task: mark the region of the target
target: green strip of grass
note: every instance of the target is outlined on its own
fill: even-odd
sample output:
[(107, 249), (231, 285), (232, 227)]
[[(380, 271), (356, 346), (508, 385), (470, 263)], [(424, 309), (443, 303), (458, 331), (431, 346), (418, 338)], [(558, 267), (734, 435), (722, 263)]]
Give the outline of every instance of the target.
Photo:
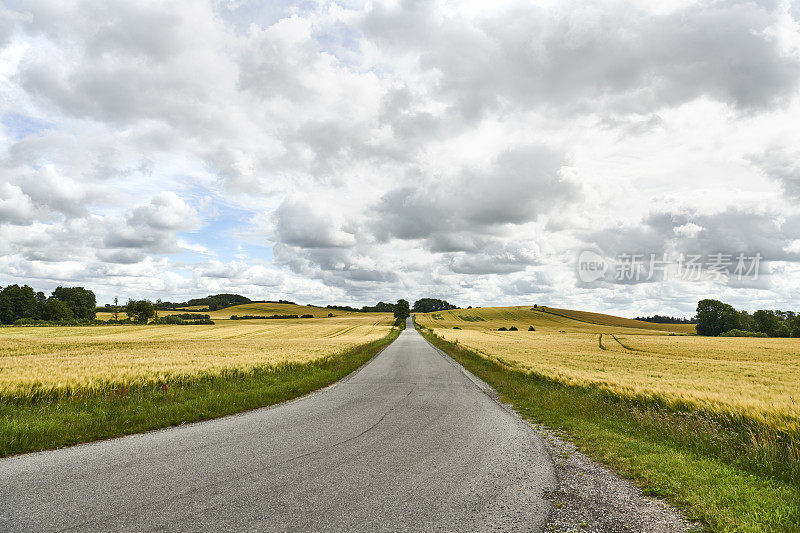
[(609, 466), (641, 485), (646, 493), (663, 498), (684, 509), (690, 518), (701, 521), (711, 530), (729, 532), (800, 531), (800, 482), (785, 475), (773, 475), (757, 471), (758, 458), (743, 458), (741, 462), (731, 459), (731, 454), (720, 453), (719, 442), (724, 435), (709, 435), (704, 438), (696, 433), (686, 434), (686, 426), (672, 421), (681, 416), (641, 406), (593, 388), (568, 386), (488, 360), (459, 345), (445, 341), (426, 329), (419, 328), (424, 337), (490, 385), (526, 418), (561, 431), (590, 457)]
[(219, 417), (270, 405), (292, 399), (329, 385), (356, 370), (396, 339), (402, 329), (395, 327), (387, 337), (343, 353), (306, 364), (248, 371), (235, 371), (182, 383), (156, 384), (121, 390), (114, 394), (48, 401), (16, 402), (12, 400), (0, 402), (0, 457), (62, 447), (97, 440), (110, 438)]

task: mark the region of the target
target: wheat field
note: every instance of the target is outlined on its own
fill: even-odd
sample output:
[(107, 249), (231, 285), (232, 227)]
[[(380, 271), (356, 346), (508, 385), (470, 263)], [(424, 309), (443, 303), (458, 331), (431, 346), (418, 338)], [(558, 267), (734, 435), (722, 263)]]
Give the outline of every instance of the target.
[[(188, 313), (208, 314), (214, 320), (228, 319), (233, 315), (253, 315), (260, 316), (296, 314), (300, 316), (310, 314), (316, 318), (327, 317), (331, 313), (335, 316), (343, 316), (349, 314), (344, 311), (312, 306), (281, 303), (249, 303), (212, 311), (204, 311), (204, 306), (194, 306), (171, 310), (157, 310), (158, 316), (163, 316)], [(102, 311), (95, 316), (99, 320), (109, 320), (113, 318), (113, 312)], [(128, 316), (121, 310), (117, 315), (123, 319)]]
[[(58, 327), (0, 327), (0, 398), (21, 398), (46, 395), (95, 393), (121, 386), (189, 380), (210, 374), (315, 361), (385, 337), (392, 328), (393, 320), (391, 314), (344, 314), (331, 318), (326, 318), (277, 320), (218, 321), (215, 325), (180, 326), (175, 325)], [(225, 315), (236, 314), (229, 307)]]
[[(687, 406), (728, 414), (739, 414), (765, 422), (770, 426), (795, 432), (800, 431), (800, 339), (718, 338), (687, 335), (685, 325), (651, 329), (621, 318), (616, 324), (633, 323), (636, 327), (613, 326), (615, 316), (591, 314), (593, 324), (569, 318), (560, 309), (558, 315), (522, 307), (457, 310), (416, 315), (417, 323), (433, 330), (439, 336), (468, 348), (488, 358), (569, 384), (600, 387), (618, 395), (656, 398), (674, 406)], [(520, 331), (496, 331), (497, 327), (515, 325)], [(532, 325), (536, 331), (526, 331)]]

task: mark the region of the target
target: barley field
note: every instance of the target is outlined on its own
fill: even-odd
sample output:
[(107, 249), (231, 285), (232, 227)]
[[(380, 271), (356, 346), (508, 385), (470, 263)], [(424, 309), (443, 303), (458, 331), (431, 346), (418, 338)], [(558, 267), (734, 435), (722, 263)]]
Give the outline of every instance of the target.
[[(385, 337), (391, 330), (394, 318), (389, 314), (344, 314), (328, 319), (326, 311), (325, 318), (286, 320), (252, 320), (240, 321), (220, 320), (214, 325), (182, 326), (177, 325), (56, 327), (0, 327), (0, 399), (51, 396), (65, 396), (101, 392), (121, 386), (191, 380), (205, 375), (315, 361)], [(254, 308), (252, 314), (268, 314), (263, 308)], [(224, 315), (237, 314), (229, 307)]]
[[(417, 323), (434, 331), (439, 336), (468, 348), (488, 358), (569, 384), (596, 386), (625, 397), (652, 397), (677, 407), (691, 407), (726, 414), (740, 414), (779, 429), (800, 433), (800, 339), (714, 338), (687, 335), (687, 325), (664, 325), (651, 329), (637, 322), (606, 315), (580, 313), (578, 320), (567, 317), (564, 311), (532, 311), (530, 307), (513, 307), (458, 310), (416, 315)], [(497, 327), (515, 325), (520, 331), (496, 331)], [(616, 324), (632, 324), (637, 327), (626, 327)], [(536, 331), (526, 331), (532, 325)]]
[[(347, 312), (319, 307), (293, 304), (275, 303), (249, 303), (212, 311), (203, 311), (204, 306), (194, 306), (173, 310), (157, 310), (159, 316), (163, 316), (187, 313), (193, 313), (208, 314), (214, 320), (228, 319), (233, 315), (254, 315), (259, 316), (296, 314), (300, 316), (310, 314), (316, 318), (327, 317), (330, 312), (335, 316), (343, 316), (348, 314)], [(95, 316), (99, 320), (109, 320), (113, 318), (113, 312), (101, 311)], [(128, 316), (121, 310), (117, 315), (123, 319)]]

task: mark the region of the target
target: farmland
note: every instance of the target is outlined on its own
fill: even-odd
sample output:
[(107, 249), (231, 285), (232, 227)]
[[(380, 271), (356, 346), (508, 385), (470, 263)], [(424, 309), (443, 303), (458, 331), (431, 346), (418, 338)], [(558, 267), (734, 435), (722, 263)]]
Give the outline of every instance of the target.
[(365, 314), (313, 320), (255, 321), (219, 321), (216, 325), (193, 326), (108, 326), (28, 328), (0, 328), (0, 394), (4, 397), (21, 397), (46, 394), (69, 395), (98, 392), (109, 388), (159, 382), (191, 380), (200, 376), (234, 370), (246, 371), (254, 368), (307, 363), (385, 337), (391, 328), (393, 320), (390, 315)]
[(462, 309), (414, 315), (424, 336), (498, 391), (526, 418), (548, 425), (575, 442), (585, 453), (638, 481), (648, 492), (668, 499), (716, 531), (797, 531), (800, 518), (800, 345), (796, 339), (711, 337), (691, 335), (691, 325), (647, 324), (602, 314), (546, 308), (507, 307), (501, 308)]
[[(217, 318), (215, 325), (107, 325), (72, 327), (0, 327), (0, 456), (82, 442), (228, 414), (285, 400), (329, 384), (361, 365), (400, 333), (391, 314), (342, 313), (325, 318), (233, 321)], [(246, 312), (273, 313), (255, 304)], [(221, 310), (226, 317), (237, 313)]]
[[(446, 340), (458, 343), (486, 357), (572, 385), (593, 385), (623, 396), (650, 396), (673, 406), (686, 405), (719, 412), (743, 414), (783, 429), (800, 430), (800, 342), (792, 339), (773, 339), (702, 337), (688, 334), (690, 325), (650, 324), (604, 315), (557, 310), (539, 311), (519, 307), (457, 310), (417, 316), (418, 324), (433, 329)], [(499, 327), (516, 326), (519, 331), (494, 331)], [(578, 316), (578, 320), (565, 317), (566, 313)], [(527, 331), (531, 325), (536, 331)]]
[[(212, 320), (219, 320), (228, 319), (233, 315), (294, 315), (312, 315), (316, 318), (327, 317), (331, 313), (335, 316), (343, 316), (347, 314), (343, 311), (311, 306), (281, 303), (249, 303), (212, 311), (204, 311), (202, 306), (194, 306), (173, 310), (158, 310), (159, 316), (163, 316), (187, 313), (209, 314)], [(102, 311), (97, 313), (97, 320), (109, 320), (113, 318), (113, 312)], [(125, 312), (119, 312), (120, 318), (126, 318)]]

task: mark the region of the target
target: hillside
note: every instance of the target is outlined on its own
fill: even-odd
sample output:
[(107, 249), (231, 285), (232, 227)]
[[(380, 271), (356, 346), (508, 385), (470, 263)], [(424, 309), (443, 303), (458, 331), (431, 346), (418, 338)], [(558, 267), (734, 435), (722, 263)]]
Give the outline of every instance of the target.
[(630, 328), (681, 333), (695, 333), (695, 324), (666, 324), (641, 321), (599, 313), (582, 311), (578, 311), (547, 307), (538, 308), (545, 312), (592, 324)]
[(283, 315), (295, 314), (301, 316), (309, 313), (315, 317), (327, 317), (331, 312), (336, 316), (348, 314), (345, 312), (310, 306), (294, 304), (274, 303), (247, 303), (210, 312), (212, 319), (228, 319), (232, 315), (245, 315), (266, 316), (278, 314)]
[(529, 306), (517, 306), (513, 307), (496, 307), (453, 310), (415, 315), (419, 324), (430, 328), (492, 329), (515, 326), (521, 330), (526, 330), (532, 325), (536, 330), (590, 333), (614, 333), (625, 327), (625, 332), (647, 334), (694, 334), (694, 326), (683, 324), (656, 324), (603, 314), (551, 308), (533, 308)]
[[(204, 311), (197, 308), (184, 308), (176, 310), (159, 310), (157, 315), (162, 316), (187, 313), (209, 314), (213, 320), (229, 319), (231, 315), (253, 315), (257, 316), (282, 315), (290, 315), (295, 314), (300, 316), (310, 314), (316, 318), (327, 317), (331, 313), (335, 316), (341, 316), (348, 315), (348, 312), (317, 307), (294, 304), (272, 303), (248, 303), (213, 311)], [(114, 317), (112, 312), (99, 312), (96, 317), (101, 320), (108, 320)], [(127, 317), (123, 311), (119, 313), (121, 318)]]

